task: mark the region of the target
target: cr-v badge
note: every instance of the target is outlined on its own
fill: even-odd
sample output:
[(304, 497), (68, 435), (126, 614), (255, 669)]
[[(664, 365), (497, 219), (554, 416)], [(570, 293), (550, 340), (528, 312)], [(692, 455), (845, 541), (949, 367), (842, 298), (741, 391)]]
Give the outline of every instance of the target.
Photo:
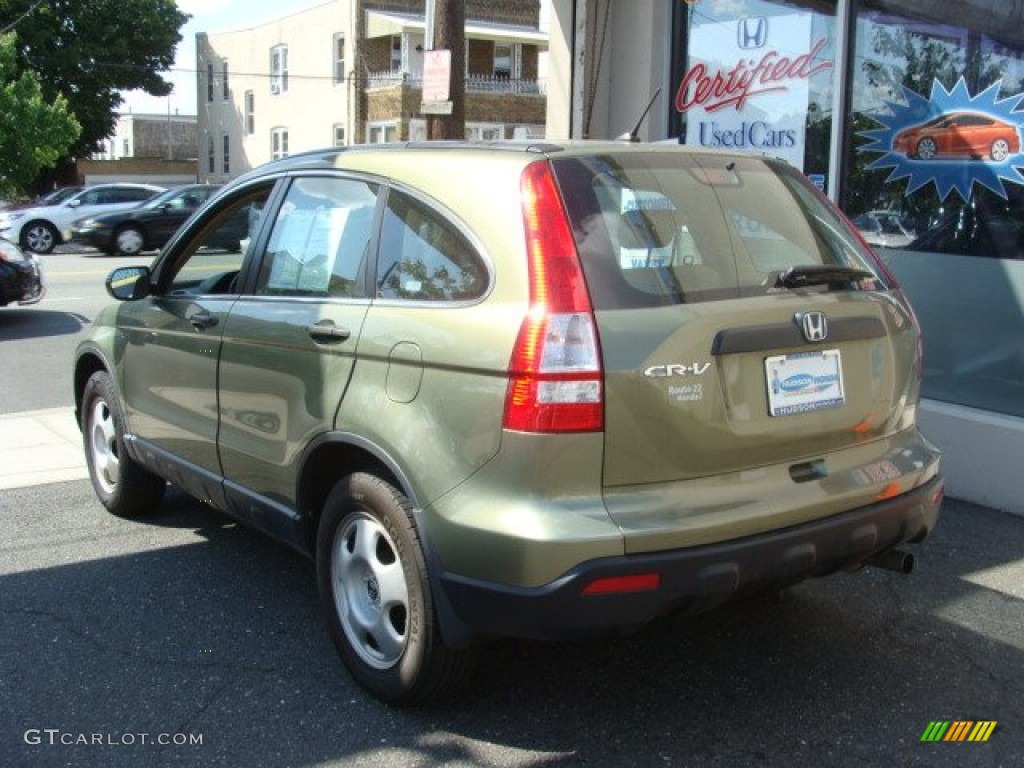
[(703, 375), (711, 366), (711, 362), (698, 362), (691, 364), (668, 364), (658, 365), (647, 368), (644, 372), (644, 377), (655, 378), (662, 378), (676, 376)]

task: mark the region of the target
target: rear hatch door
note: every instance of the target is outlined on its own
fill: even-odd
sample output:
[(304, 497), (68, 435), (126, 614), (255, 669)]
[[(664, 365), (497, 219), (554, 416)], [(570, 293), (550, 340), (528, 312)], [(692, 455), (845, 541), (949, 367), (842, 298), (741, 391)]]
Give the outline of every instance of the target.
[(789, 462), (792, 473), (815, 473), (817, 460), (830, 452), (904, 430), (916, 395), (916, 328), (906, 307), (888, 287), (872, 256), (818, 192), (788, 166), (754, 157), (686, 154), (653, 149), (649, 152), (559, 159), (554, 162), (595, 307), (605, 372), (606, 432), (604, 483), (607, 488), (692, 480)]

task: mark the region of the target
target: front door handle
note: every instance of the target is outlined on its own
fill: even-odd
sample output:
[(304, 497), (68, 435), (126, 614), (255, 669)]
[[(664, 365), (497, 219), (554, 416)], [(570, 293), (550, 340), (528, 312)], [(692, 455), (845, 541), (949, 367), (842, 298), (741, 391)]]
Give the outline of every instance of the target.
[(204, 309), (189, 313), (187, 317), (188, 321), (196, 331), (203, 331), (216, 326), (218, 322), (218, 318)]
[(307, 326), (307, 331), (313, 340), (320, 343), (335, 343), (347, 340), (351, 335), (351, 331), (347, 328), (337, 326), (332, 320), (323, 321)]

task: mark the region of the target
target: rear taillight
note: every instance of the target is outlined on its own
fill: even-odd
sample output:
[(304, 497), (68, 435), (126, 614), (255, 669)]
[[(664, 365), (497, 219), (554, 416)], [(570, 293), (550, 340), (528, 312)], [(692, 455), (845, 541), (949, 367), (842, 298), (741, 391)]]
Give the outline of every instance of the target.
[(520, 181), (529, 266), (530, 309), (522, 324), (509, 365), (509, 384), (503, 425), (505, 429), (529, 432), (563, 432), (596, 431), (603, 429), (603, 397), (602, 368), (594, 316), (582, 269), (563, 206), (548, 163), (538, 162), (527, 167)]

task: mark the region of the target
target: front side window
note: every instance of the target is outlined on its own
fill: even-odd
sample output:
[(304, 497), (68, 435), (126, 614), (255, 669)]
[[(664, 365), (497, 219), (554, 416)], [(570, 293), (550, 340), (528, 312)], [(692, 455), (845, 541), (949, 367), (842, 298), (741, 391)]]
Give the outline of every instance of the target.
[(365, 297), (365, 271), (378, 195), (377, 185), (353, 179), (315, 177), (296, 179), (291, 185), (274, 221), (256, 288), (256, 295), (355, 298)]
[(272, 94), (281, 94), (287, 92), (288, 88), (288, 47), (285, 45), (278, 45), (271, 48), (271, 66), (270, 89)]
[(230, 138), (228, 134), (224, 134), (222, 137), (222, 171), (225, 175), (230, 173)]
[(224, 59), (222, 66), (222, 96), (223, 100), (230, 100), (229, 76), (228, 61)]
[(216, 295), (237, 293), (240, 289), (239, 274), (247, 251), (256, 234), (262, 209), (273, 187), (271, 182), (238, 194), (233, 199), (223, 202), (214, 210), (208, 210), (174, 263), (158, 275), (159, 289), (170, 295)]
[(210, 136), (207, 143), (207, 150), (208, 160), (207, 164), (209, 173), (212, 174), (216, 172), (215, 145), (214, 137)]
[(439, 211), (412, 196), (393, 190), (389, 193), (383, 219), (377, 271), (377, 297), (417, 301), (465, 301), (481, 297), (488, 287), (488, 271), (476, 250), (462, 232)]

